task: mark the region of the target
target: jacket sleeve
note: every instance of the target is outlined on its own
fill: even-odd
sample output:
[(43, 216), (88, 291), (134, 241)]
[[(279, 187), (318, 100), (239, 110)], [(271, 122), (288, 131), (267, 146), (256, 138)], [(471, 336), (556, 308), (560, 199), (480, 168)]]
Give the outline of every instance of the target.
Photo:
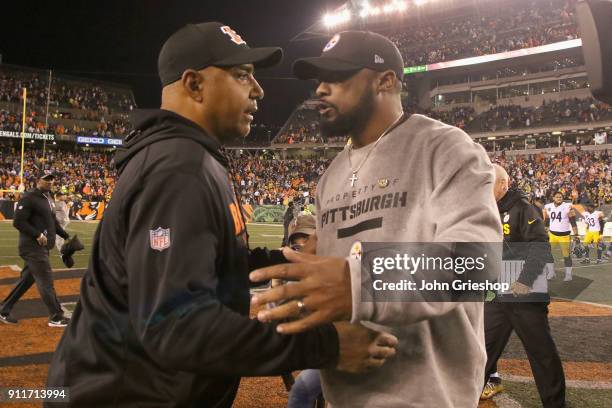
[[(262, 323), (234, 311), (222, 304), (217, 293), (218, 275), (243, 273), (243, 271), (218, 270), (218, 258), (222, 251), (219, 240), (221, 229), (218, 224), (224, 217), (219, 213), (221, 206), (215, 202), (215, 192), (200, 176), (181, 173), (181, 183), (176, 182), (177, 173), (151, 175), (143, 184), (143, 190), (126, 205), (128, 231), (126, 245), (129, 309), (130, 319), (138, 337), (149, 355), (163, 367), (215, 376), (275, 375), (306, 367), (317, 368), (334, 364), (338, 355), (338, 339), (336, 330), (330, 324), (297, 336), (284, 336), (277, 333), (274, 325)], [(161, 251), (152, 249), (150, 232), (160, 227), (169, 231), (169, 246)]]
[(518, 245), (527, 245), (526, 252), (525, 263), (522, 271), (517, 281), (525, 285), (531, 287), (538, 276), (542, 273), (547, 257), (551, 250), (547, 235), (543, 221), (538, 212), (531, 204), (525, 203), (521, 203), (519, 218), (519, 226), (520, 234), (524, 241)]
[[(501, 263), (501, 252), (496, 250), (502, 240), (502, 233), (498, 210), (493, 195), (493, 168), (483, 148), (472, 141), (470, 137), (457, 128), (446, 129), (447, 134), (439, 135), (440, 139), (437, 146), (432, 147), (431, 166), (433, 189), (432, 194), (423, 201), (427, 203), (424, 216), (435, 221), (435, 234), (434, 241), (438, 243), (472, 243), (473, 245), (458, 245), (473, 254), (488, 251), (490, 255), (483, 275), (478, 276), (476, 280), (483, 282), (484, 278), (493, 281), (498, 277)], [(349, 261), (353, 300), (352, 322), (365, 320), (385, 325), (398, 325), (409, 324), (443, 315), (457, 307), (461, 302), (416, 300), (409, 303), (401, 302), (361, 302), (359, 291), (363, 290), (359, 262)], [(453, 273), (440, 275), (443, 280), (450, 282), (458, 277)], [(402, 237), (398, 237), (398, 241), (402, 241)], [(445, 297), (451, 297), (449, 292)]]
[(33, 205), (32, 201), (30, 197), (26, 195), (19, 201), (15, 210), (13, 225), (18, 230), (22, 233), (27, 235), (35, 239), (39, 237), (42, 232), (32, 225), (29, 220), (32, 214), (33, 209)]

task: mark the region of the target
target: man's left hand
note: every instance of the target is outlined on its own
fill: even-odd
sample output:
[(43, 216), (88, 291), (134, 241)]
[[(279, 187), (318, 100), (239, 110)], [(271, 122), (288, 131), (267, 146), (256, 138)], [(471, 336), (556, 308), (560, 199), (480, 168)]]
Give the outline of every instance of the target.
[(288, 323), (283, 323), (277, 326), (278, 332), (285, 334), (292, 334), (306, 331), (316, 326), (336, 321), (350, 320), (352, 309), (352, 298), (350, 273), (348, 263), (344, 258), (324, 257), (296, 252), (288, 248), (283, 248), (283, 254), (292, 264), (277, 265), (254, 271), (250, 274), (251, 281), (258, 282), (276, 278), (294, 282), (273, 288), (266, 292), (253, 297), (251, 303), (255, 305), (263, 305), (273, 302), (277, 303), (286, 302), (274, 308), (260, 311), (257, 316), (260, 321), (265, 322), (294, 318), (298, 319)]
[(530, 289), (529, 286), (523, 284), (517, 281), (511, 285), (511, 290), (513, 294), (515, 297), (520, 296), (528, 295), (530, 293)]

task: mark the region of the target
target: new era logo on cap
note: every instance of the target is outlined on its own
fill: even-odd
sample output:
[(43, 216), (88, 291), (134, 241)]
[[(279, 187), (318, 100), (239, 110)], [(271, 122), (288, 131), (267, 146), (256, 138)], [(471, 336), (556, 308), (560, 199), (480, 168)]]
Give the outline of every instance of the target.
[(385, 62), (383, 58), (376, 54), (375, 55), (374, 62), (377, 64), (383, 64)]

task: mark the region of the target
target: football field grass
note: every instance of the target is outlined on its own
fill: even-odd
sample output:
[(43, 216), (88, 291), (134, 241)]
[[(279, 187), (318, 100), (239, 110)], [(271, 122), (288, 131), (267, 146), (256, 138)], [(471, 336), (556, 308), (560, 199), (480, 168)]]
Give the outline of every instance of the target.
[[(16, 265), (23, 268), (23, 261), (18, 254), (18, 232), (12, 225), (12, 221), (0, 221), (0, 265)], [(67, 232), (72, 236), (76, 233), (85, 246), (84, 250), (76, 253), (74, 256), (75, 263), (74, 268), (82, 268), (86, 267), (90, 256), (93, 239), (98, 222), (94, 221), (72, 221), (67, 228)], [(269, 248), (275, 248), (280, 246), (283, 236), (283, 229), (282, 225), (270, 224), (249, 224), (248, 229), (250, 238), (249, 241), (252, 248), (260, 246), (266, 246)], [(65, 268), (62, 262), (58, 251), (54, 248), (50, 253), (51, 264), (54, 269), (58, 269)]]

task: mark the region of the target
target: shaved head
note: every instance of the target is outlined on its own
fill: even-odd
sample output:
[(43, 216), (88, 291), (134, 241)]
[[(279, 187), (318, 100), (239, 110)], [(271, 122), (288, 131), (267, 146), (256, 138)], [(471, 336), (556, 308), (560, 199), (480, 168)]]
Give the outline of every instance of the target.
[(505, 195), (508, 190), (509, 186), (509, 176), (505, 169), (501, 166), (497, 164), (493, 164), (495, 172), (494, 195), (497, 202)]

